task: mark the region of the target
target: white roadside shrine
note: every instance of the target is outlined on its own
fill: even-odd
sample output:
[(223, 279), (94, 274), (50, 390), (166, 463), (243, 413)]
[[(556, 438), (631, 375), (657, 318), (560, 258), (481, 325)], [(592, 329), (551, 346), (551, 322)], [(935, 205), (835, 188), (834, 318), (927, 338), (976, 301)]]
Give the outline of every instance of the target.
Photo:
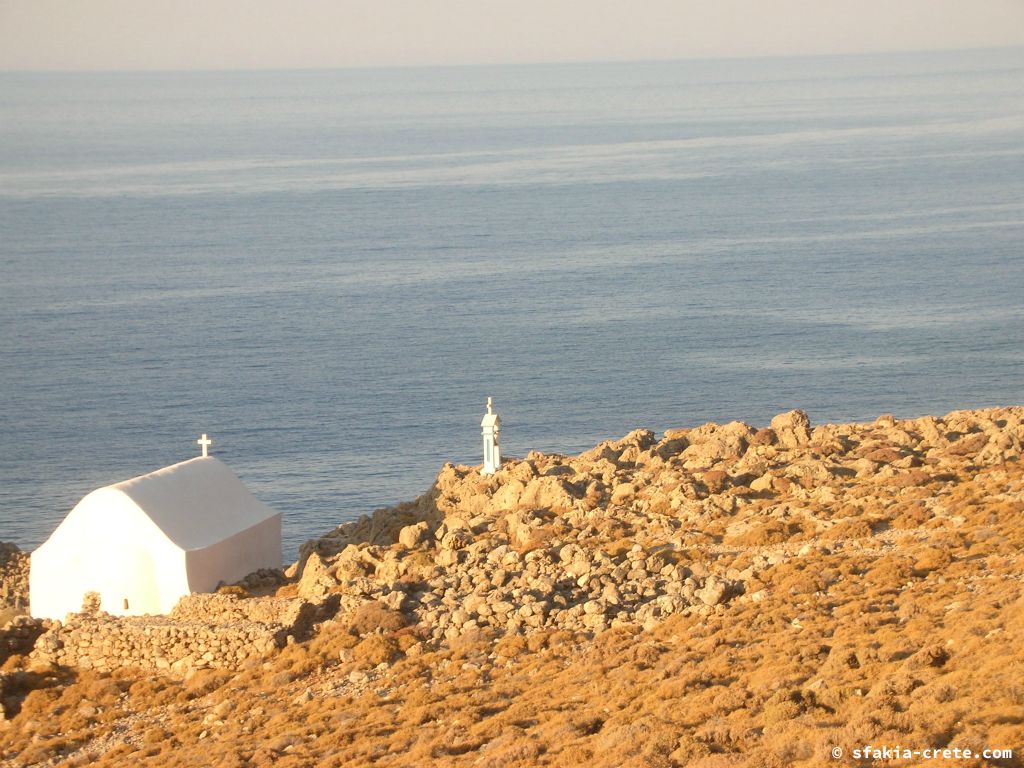
[(281, 515), (257, 500), (227, 466), (207, 453), (210, 442), (205, 435), (198, 441), (204, 455), (90, 492), (79, 502), (44, 544), (32, 553), (30, 567), (30, 612), (34, 617), (62, 619), (67, 613), (80, 611), (85, 593), (94, 592), (100, 595), (100, 609), (115, 615), (167, 614), (181, 597), (193, 592), (212, 592), (220, 582), (236, 582), (259, 568), (279, 568), (281, 564)]
[(487, 411), (481, 422), (483, 443), (484, 461), (481, 471), (482, 475), (492, 475), (501, 467), (500, 442), (501, 418), (493, 412), (492, 403), (492, 397), (487, 397)]

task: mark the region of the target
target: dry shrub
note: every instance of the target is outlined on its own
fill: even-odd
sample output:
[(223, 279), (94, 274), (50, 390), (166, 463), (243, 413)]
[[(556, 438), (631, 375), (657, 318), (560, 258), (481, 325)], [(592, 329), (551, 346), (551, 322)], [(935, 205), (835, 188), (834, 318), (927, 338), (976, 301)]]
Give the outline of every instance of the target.
[(763, 716), (766, 724), (773, 724), (792, 720), (805, 713), (813, 704), (813, 699), (809, 699), (804, 693), (798, 690), (778, 690), (763, 704)]
[(891, 523), (892, 527), (899, 530), (906, 530), (921, 527), (931, 519), (932, 514), (924, 504), (920, 502), (914, 502), (899, 506), (895, 511), (896, 514)]
[(822, 572), (813, 564), (799, 561), (781, 563), (765, 573), (775, 587), (791, 594), (812, 594), (822, 590), (827, 586)]
[(53, 765), (51, 761), (68, 753), (78, 745), (61, 736), (37, 740), (27, 746), (18, 756), (19, 764), (29, 766), (48, 764)]
[(870, 566), (865, 576), (865, 580), (870, 584), (880, 586), (887, 585), (895, 587), (906, 582), (912, 573), (912, 564), (909, 558), (893, 554), (888, 554), (880, 557)]
[(147, 745), (157, 745), (161, 744), (170, 738), (170, 733), (160, 726), (152, 726), (143, 733), (143, 743)]
[(308, 652), (324, 661), (338, 659), (342, 651), (353, 648), (359, 641), (359, 637), (347, 627), (343, 627), (336, 622), (331, 622), (322, 626), (321, 631), (310, 640), (307, 646)]
[(535, 632), (530, 634), (526, 637), (527, 649), (530, 653), (536, 653), (542, 650), (548, 646), (549, 640), (554, 633), (552, 630)]
[(839, 742), (830, 742), (827, 748), (818, 744), (820, 738), (814, 733), (790, 723), (767, 728), (764, 737), (755, 747), (751, 748), (744, 744), (741, 751), (745, 753), (758, 753), (764, 756), (755, 764), (760, 768), (789, 768), (794, 765), (807, 766), (824, 766), (833, 762), (830, 751), (831, 745)]
[(389, 608), (379, 601), (372, 601), (360, 605), (353, 613), (349, 623), (351, 631), (360, 637), (380, 631), (387, 632), (395, 632), (407, 626), (406, 618), (398, 611)]
[(178, 691), (178, 684), (164, 677), (145, 677), (131, 683), (128, 689), (128, 693), (132, 701), (132, 709), (141, 710), (153, 707), (161, 707), (173, 700)]
[(845, 520), (833, 526), (821, 535), (821, 539), (833, 541), (844, 539), (850, 539), (867, 538), (873, 536), (879, 523), (876, 519), (855, 519)]
[(751, 528), (744, 532), (736, 535), (726, 536), (724, 543), (734, 546), (754, 547), (785, 543), (803, 532), (802, 526), (796, 521), (790, 520), (786, 521), (774, 518), (756, 522)]
[(273, 662), (273, 668), (280, 671), (287, 671), (293, 679), (301, 678), (317, 670), (322, 664), (324, 659), (320, 654), (312, 652), (306, 644), (293, 643), (282, 649)]
[(155, 706), (160, 706), (170, 702), (177, 692), (177, 685), (165, 677), (143, 677), (131, 683), (128, 689), (129, 696), (132, 700), (132, 707), (138, 710)]
[(933, 546), (929, 546), (918, 552), (916, 560), (913, 565), (914, 574), (919, 576), (924, 575), (932, 571), (943, 569), (951, 563), (953, 559), (949, 551), (946, 549)]
[(653, 768), (668, 767), (672, 765), (670, 755), (677, 747), (679, 738), (678, 729), (674, 724), (652, 716), (641, 716), (619, 724), (605, 723), (599, 734), (593, 737), (593, 745), (596, 752), (602, 755), (605, 761), (616, 765), (637, 764)]
[(390, 663), (399, 657), (402, 652), (398, 642), (394, 636), (382, 635), (368, 635), (353, 648), (353, 660), (363, 666), (374, 667), (383, 663)]
[(117, 701), (123, 691), (130, 689), (130, 683), (126, 681), (116, 681), (110, 677), (102, 676), (101, 677), (89, 678), (83, 677), (76, 688), (79, 688), (81, 697), (96, 704), (107, 706)]
[(532, 551), (545, 549), (549, 547), (556, 536), (555, 530), (549, 525), (546, 525), (531, 529), (525, 539), (513, 543), (512, 548), (520, 554), (524, 555)]
[(187, 678), (183, 687), (182, 694), (187, 701), (204, 696), (218, 689), (230, 680), (233, 675), (231, 671), (220, 669), (197, 670)]
[(509, 727), (499, 736), (481, 747), (479, 763), (490, 768), (517, 768), (521, 766), (533, 766), (538, 764), (538, 760), (544, 753), (544, 748), (537, 740), (520, 727)]
[(670, 757), (676, 765), (689, 765), (694, 763), (698, 760), (712, 754), (709, 746), (705, 743), (688, 734), (682, 736), (679, 740), (675, 750), (671, 753)]
[(528, 651), (527, 639), (521, 635), (509, 634), (498, 640), (494, 647), (494, 651), (496, 655), (510, 658), (514, 658)]
[[(21, 712), (22, 720), (39, 718), (46, 719), (55, 703), (75, 681), (75, 675), (69, 670), (55, 667), (17, 671), (6, 680), (4, 688), (5, 701), (4, 708), (8, 716), (13, 716)], [(78, 696), (75, 701), (76, 704), (82, 698)]]
[(409, 628), (395, 633), (395, 637), (398, 643), (400, 650), (404, 653), (414, 646), (421, 642), (420, 637), (416, 634), (415, 629)]

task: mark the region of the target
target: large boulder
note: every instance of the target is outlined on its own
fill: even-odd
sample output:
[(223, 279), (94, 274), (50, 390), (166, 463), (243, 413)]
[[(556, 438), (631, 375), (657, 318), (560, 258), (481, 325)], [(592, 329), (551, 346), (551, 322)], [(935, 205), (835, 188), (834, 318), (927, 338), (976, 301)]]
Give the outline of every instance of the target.
[(806, 413), (801, 410), (793, 410), (786, 413), (779, 414), (772, 419), (771, 426), (777, 437), (780, 446), (790, 449), (808, 445), (811, 439), (810, 421)]
[(307, 558), (297, 585), (297, 594), (306, 600), (318, 601), (324, 598), (338, 582), (321, 557), (314, 551)]
[(428, 522), (422, 521), (413, 525), (403, 527), (399, 532), (398, 539), (399, 543), (406, 548), (413, 549), (420, 546), (425, 545), (430, 542), (431, 538)]
[(736, 461), (746, 452), (749, 440), (755, 432), (749, 426), (741, 422), (731, 422), (723, 426), (707, 424), (691, 432), (689, 438), (690, 444), (680, 455), (686, 468), (694, 470), (708, 469), (721, 461)]

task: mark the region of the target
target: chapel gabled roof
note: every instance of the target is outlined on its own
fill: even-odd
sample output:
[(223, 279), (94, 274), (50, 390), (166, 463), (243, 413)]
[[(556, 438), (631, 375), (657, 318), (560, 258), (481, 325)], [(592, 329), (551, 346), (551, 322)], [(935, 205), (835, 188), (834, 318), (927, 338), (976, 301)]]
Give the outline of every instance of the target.
[(123, 493), (177, 546), (186, 551), (208, 547), (278, 515), (253, 496), (231, 469), (214, 456), (198, 457), (111, 485), (105, 489)]

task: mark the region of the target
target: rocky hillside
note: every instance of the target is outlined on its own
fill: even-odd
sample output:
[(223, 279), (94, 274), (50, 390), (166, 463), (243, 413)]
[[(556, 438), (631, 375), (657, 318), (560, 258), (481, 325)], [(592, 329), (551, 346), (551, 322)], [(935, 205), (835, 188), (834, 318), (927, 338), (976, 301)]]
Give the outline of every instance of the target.
[[(1012, 758), (959, 757), (955, 765), (1024, 765), (1024, 480), (1020, 460), (1024, 434), (1024, 408), (1004, 408), (906, 420), (882, 417), (870, 424), (814, 425), (799, 411), (782, 414), (761, 430), (737, 422), (654, 433), (640, 430), (574, 457), (532, 453), (486, 478), (470, 467), (446, 465), (423, 498), (348, 524), (307, 545), (282, 586), (262, 577), (263, 597), (235, 588), (240, 600), (304, 602), (315, 606), (318, 624), (232, 670), (179, 666), (180, 675), (158, 678), (128, 666), (109, 673), (46, 664), (40, 655), (10, 657), (0, 672), (0, 698), (8, 723), (0, 728), (0, 764), (210, 764), (236, 765), (719, 766), (866, 764), (852, 753), (863, 745), (1016, 750)], [(53, 628), (38, 643), (53, 642)]]

